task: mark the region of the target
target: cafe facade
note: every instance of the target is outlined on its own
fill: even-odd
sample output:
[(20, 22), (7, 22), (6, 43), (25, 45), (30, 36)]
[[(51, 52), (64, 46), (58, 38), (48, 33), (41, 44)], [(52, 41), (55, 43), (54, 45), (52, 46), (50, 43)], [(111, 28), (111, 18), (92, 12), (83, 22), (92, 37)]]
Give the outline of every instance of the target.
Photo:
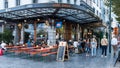
[(63, 39), (67, 41), (72, 39), (73, 40), (77, 40), (84, 37), (89, 37), (89, 35), (92, 35), (92, 31), (91, 27), (96, 27), (102, 25), (102, 21), (98, 16), (94, 14), (93, 10), (94, 9), (90, 7), (83, 1), (81, 1), (80, 5), (64, 3), (56, 3), (52, 1), (52, 3), (37, 3), (31, 4), (19, 5), (19, 6), (2, 9), (0, 11), (0, 20), (2, 20), (9, 23), (14, 24), (15, 28), (14, 29), (14, 43), (19, 43), (17, 42), (25, 43), (24, 37), (25, 25), (33, 24), (33, 39), (35, 43), (37, 40), (37, 35), (38, 31), (37, 30), (42, 28), (37, 28), (38, 26), (38, 24), (44, 24), (44, 26), (45, 26), (43, 30), (47, 30), (44, 32), (47, 32), (47, 39), (50, 40), (50, 45), (54, 45), (56, 42), (56, 40), (60, 40)]

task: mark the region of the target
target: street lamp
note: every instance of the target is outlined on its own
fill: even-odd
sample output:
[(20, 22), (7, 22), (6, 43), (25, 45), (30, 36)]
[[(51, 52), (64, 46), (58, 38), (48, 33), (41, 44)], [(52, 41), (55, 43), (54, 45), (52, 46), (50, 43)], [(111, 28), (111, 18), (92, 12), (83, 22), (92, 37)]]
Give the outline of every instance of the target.
[(109, 53), (111, 53), (111, 12), (112, 0), (108, 0), (110, 1), (109, 4), (109, 37), (108, 35), (109, 41)]

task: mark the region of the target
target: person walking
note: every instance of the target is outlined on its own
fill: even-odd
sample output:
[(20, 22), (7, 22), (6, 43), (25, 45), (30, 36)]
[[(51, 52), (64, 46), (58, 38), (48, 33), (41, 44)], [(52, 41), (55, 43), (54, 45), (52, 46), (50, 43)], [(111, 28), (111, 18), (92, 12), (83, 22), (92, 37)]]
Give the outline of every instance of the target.
[(117, 38), (114, 36), (113, 37), (111, 41), (111, 44), (113, 48), (113, 55), (115, 58), (117, 49), (118, 42)]
[(107, 57), (107, 49), (108, 41), (105, 35), (104, 35), (101, 41), (102, 53), (101, 57), (103, 57), (104, 52), (105, 53), (105, 57)]
[(86, 41), (86, 47), (85, 45), (86, 49), (85, 48), (86, 51), (86, 56), (89, 56), (90, 50), (90, 40), (89, 37)]
[(97, 43), (97, 42), (94, 36), (91, 41), (91, 54), (92, 56), (96, 56)]

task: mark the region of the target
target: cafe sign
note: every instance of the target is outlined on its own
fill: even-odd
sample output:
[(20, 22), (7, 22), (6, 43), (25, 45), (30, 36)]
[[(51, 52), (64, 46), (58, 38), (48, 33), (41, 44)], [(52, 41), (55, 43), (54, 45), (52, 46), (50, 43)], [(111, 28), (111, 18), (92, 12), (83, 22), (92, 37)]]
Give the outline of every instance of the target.
[(62, 7), (67, 8), (71, 8), (72, 6), (68, 4), (53, 4), (53, 7)]

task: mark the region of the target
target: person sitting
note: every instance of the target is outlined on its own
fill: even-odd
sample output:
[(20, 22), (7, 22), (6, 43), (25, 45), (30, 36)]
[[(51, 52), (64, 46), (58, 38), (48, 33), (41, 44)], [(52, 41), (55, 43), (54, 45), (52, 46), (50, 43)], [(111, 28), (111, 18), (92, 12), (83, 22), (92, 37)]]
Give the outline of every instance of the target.
[(31, 45), (30, 38), (27, 43), (27, 46), (30, 47), (31, 47)]
[(0, 45), (2, 49), (6, 51), (7, 50), (5, 46), (8, 45), (6, 43), (2, 41), (1, 45)]
[(73, 45), (75, 49), (75, 53), (79, 53), (78, 48), (78, 41), (76, 39), (73, 43)]
[(45, 48), (49, 47), (45, 42), (44, 44), (43, 42), (42, 47)]
[(7, 44), (10, 46), (12, 46), (12, 43)]

